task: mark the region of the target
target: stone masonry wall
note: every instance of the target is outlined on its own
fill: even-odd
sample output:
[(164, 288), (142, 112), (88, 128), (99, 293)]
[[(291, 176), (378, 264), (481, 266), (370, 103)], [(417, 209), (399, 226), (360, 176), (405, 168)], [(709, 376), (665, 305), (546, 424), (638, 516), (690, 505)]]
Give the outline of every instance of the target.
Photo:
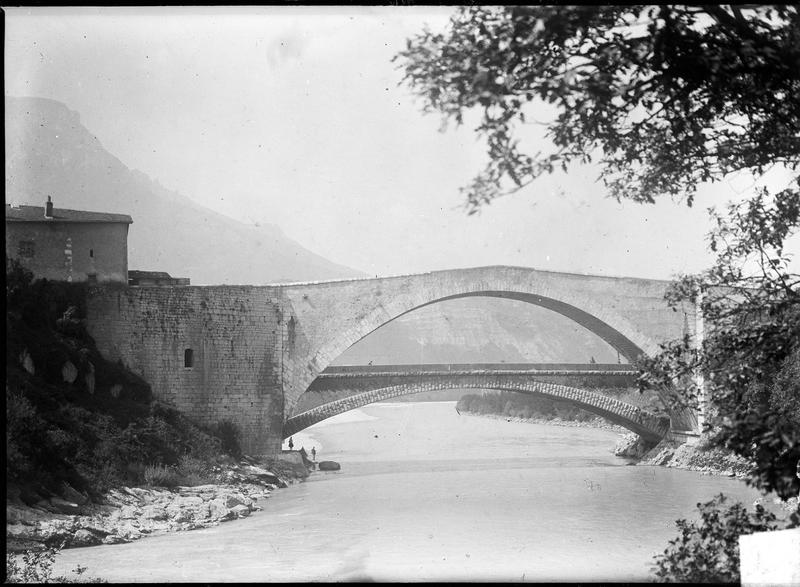
[[(252, 454), (272, 453), (280, 448), (284, 419), (296, 414), (299, 400), (319, 374), (350, 346), (385, 323), (419, 307), (442, 300), (474, 295), (513, 298), (552, 309), (578, 322), (608, 342), (629, 359), (658, 351), (658, 343), (694, 332), (694, 307), (675, 312), (662, 299), (668, 282), (662, 281), (553, 273), (522, 268), (497, 266), (432, 272), (417, 275), (268, 286), (214, 286), (94, 288), (88, 303), (89, 330), (100, 350), (110, 360), (119, 360), (151, 384), (156, 397), (172, 404), (200, 423), (213, 424), (221, 420), (232, 420), (241, 430), (244, 450)], [(694, 430), (696, 419), (693, 414), (672, 412), (673, 430)], [(192, 350), (193, 365), (184, 366), (186, 350)]]
[[(200, 424), (212, 425), (222, 420), (232, 421), (240, 428), (243, 451), (252, 454), (268, 454), (280, 449), (283, 420), (283, 396), (281, 382), (281, 355), (287, 332), (281, 309), (280, 289), (271, 287), (241, 286), (220, 287), (128, 288), (93, 288), (88, 299), (89, 330), (102, 354), (110, 360), (121, 360), (125, 366), (141, 376), (150, 384), (156, 398), (172, 404)], [(186, 366), (186, 350), (191, 349), (191, 366)]]
[[(308, 284), (288, 284), (282, 287), (290, 304), (287, 309), (296, 319), (293, 348), (287, 355), (284, 373), (287, 418), (295, 414), (299, 399), (316, 377), (350, 346), (383, 324), (407, 312), (436, 301), (474, 295), (506, 297), (548, 307), (580, 323), (616, 348), (632, 362), (640, 353), (651, 355), (658, 352), (660, 343), (694, 333), (695, 307), (688, 305), (680, 311), (674, 311), (663, 301), (668, 281), (558, 273), (516, 267), (492, 266), (475, 268), (435, 271), (421, 274), (373, 279), (356, 279)], [(694, 425), (690, 415), (674, 413), (673, 423), (680, 429), (691, 429)]]

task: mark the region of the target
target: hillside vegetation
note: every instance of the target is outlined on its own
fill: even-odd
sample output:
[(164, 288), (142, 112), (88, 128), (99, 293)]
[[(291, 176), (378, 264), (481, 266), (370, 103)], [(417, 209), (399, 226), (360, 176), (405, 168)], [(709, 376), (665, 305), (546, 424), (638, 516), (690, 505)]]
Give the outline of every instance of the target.
[[(603, 419), (596, 415), (567, 402), (554, 400), (546, 397), (505, 391), (499, 392), (486, 392), (482, 394), (469, 394), (462, 397), (457, 403), (457, 410), (479, 414), (498, 415), (507, 417), (544, 420), (559, 420), (581, 422), (588, 422)], [(597, 393), (601, 393), (655, 413), (663, 410), (661, 402), (653, 391), (642, 393), (632, 389), (591, 389)]]
[(153, 400), (149, 384), (121, 366), (104, 360), (84, 328), (86, 285), (42, 280), (33, 281), (31, 273), (7, 258), (6, 367), (7, 372), (6, 393), (7, 485), (28, 506), (55, 495), (68, 498), (76, 491), (86, 497), (98, 498), (104, 490), (117, 485), (165, 482), (165, 475), (175, 482), (199, 482), (214, 463), (230, 455), (239, 455), (235, 431), (231, 424), (222, 422), (213, 430), (205, 430), (193, 424), (171, 407)]

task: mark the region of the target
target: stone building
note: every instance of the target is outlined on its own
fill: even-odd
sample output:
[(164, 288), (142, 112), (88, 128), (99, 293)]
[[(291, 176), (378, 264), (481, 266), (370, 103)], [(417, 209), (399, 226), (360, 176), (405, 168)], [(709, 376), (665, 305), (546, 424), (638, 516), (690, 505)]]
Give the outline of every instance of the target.
[(108, 282), (128, 283), (128, 263), (127, 242), (129, 226), (133, 221), (129, 215), (54, 208), (50, 196), (45, 206), (5, 205), (6, 257), (17, 259), (38, 278), (73, 282), (86, 281), (91, 283)]

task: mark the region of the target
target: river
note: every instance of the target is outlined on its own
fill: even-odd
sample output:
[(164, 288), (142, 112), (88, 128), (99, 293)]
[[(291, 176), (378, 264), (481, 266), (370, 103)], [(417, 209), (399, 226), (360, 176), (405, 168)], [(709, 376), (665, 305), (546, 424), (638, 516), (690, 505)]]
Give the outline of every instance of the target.
[(327, 420), (294, 437), (296, 447), (317, 448), (317, 459), (341, 462), (340, 472), (315, 472), (307, 481), (276, 492), (262, 503), (264, 510), (244, 519), (205, 529), (148, 538), (133, 543), (66, 550), (59, 555), (56, 569), (62, 573), (80, 564), (89, 568), (87, 574), (118, 582), (349, 581), (353, 580), (406, 581), (460, 580), (465, 581), (648, 581), (652, 560), (677, 534), (675, 519), (696, 517), (695, 505), (722, 492), (750, 506), (760, 493), (737, 480), (666, 468), (633, 466), (611, 453), (619, 434), (608, 430), (521, 423), (456, 413), (455, 402), (374, 404)]

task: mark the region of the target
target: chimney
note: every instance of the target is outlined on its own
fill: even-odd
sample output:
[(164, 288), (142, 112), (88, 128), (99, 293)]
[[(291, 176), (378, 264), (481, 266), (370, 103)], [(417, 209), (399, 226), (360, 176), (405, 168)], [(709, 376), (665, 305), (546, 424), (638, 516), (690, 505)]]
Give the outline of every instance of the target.
[(49, 195), (45, 206), (45, 218), (53, 218), (53, 204)]

